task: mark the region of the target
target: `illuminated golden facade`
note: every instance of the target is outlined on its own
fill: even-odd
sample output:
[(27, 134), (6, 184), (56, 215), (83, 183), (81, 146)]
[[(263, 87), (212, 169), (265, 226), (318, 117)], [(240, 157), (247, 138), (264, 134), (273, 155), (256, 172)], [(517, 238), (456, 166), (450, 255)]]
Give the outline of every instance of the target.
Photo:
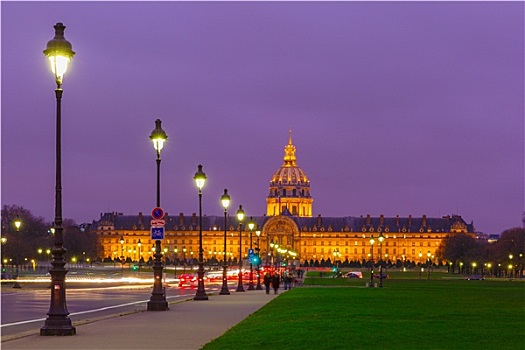
[[(356, 217), (312, 217), (312, 199), (310, 192), (310, 182), (304, 172), (296, 164), (295, 148), (290, 132), (285, 150), (284, 163), (272, 176), (267, 201), (267, 215), (252, 218), (261, 231), (260, 239), (261, 257), (263, 264), (274, 259), (291, 259), (293, 254), (301, 261), (321, 260), (358, 261), (378, 260), (380, 253), (383, 260), (400, 261), (407, 260), (417, 262), (431, 258), (436, 259), (435, 254), (443, 239), (451, 234), (462, 233), (474, 234), (473, 223), (468, 224), (458, 215), (435, 217), (411, 217), (392, 217), (363, 215)], [(124, 215), (117, 213), (105, 213), (91, 225), (91, 230), (97, 234), (103, 251), (103, 258), (116, 258), (122, 256), (136, 261), (141, 257), (148, 261), (153, 254), (154, 241), (150, 240), (150, 218), (142, 215)], [(203, 216), (203, 241), (204, 259), (215, 258), (219, 260), (239, 257), (239, 224), (234, 217), (228, 217), (226, 224), (223, 216)], [(194, 214), (190, 216), (181, 214), (177, 216), (166, 215), (165, 238), (162, 244), (164, 256), (181, 259), (197, 258), (199, 243), (198, 217)], [(250, 246), (250, 232), (246, 230), (247, 225), (243, 225), (242, 257), (246, 257)], [(227, 230), (227, 251), (223, 252), (223, 239), (225, 223)], [(380, 234), (386, 239), (380, 246), (377, 239)], [(257, 240), (256, 234), (252, 231), (252, 247)], [(375, 241), (372, 245), (371, 238)]]

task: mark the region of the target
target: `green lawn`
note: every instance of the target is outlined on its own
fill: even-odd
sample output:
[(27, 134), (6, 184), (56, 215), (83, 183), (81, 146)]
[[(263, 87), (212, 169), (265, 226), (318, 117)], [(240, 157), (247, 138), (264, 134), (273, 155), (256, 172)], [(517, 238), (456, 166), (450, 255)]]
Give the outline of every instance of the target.
[(223, 349), (397, 349), (525, 349), (525, 282), (500, 280), (468, 281), (461, 279), (443, 279), (441, 275), (419, 280), (417, 275), (407, 279), (395, 278), (384, 280), (384, 288), (365, 288), (366, 277), (359, 280), (352, 280), (327, 278), (313, 280), (334, 284), (343, 284), (347, 287), (320, 286), (296, 288), (280, 296), (230, 330), (221, 337), (204, 346), (206, 350)]

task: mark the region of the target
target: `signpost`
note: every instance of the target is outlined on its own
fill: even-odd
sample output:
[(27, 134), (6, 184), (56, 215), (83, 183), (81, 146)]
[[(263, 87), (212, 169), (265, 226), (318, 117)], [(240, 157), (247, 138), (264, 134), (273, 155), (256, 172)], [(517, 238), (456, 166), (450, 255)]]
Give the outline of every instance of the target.
[(162, 226), (158, 226), (160, 227), (151, 227), (151, 239), (154, 240), (163, 240), (164, 238), (164, 227)]
[(162, 240), (164, 239), (165, 225), (165, 220), (162, 220), (165, 214), (163, 209), (159, 207), (157, 207), (152, 210), (152, 215), (153, 221), (152, 219), (150, 223), (151, 225), (151, 230), (150, 228), (151, 238), (153, 240)]

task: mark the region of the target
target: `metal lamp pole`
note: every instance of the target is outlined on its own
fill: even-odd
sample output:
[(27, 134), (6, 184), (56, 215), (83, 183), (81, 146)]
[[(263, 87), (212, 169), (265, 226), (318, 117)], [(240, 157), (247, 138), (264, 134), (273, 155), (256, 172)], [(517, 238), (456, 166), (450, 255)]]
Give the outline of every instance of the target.
[(176, 279), (177, 275), (177, 262), (179, 261), (178, 256), (178, 250), (176, 246), (174, 249), (175, 258), (174, 261), (174, 279)]
[(202, 189), (204, 185), (206, 180), (206, 176), (202, 169), (202, 165), (198, 165), (198, 171), (195, 173), (194, 178), (196, 184), (199, 190), (198, 195), (199, 193), (199, 252), (198, 259), (199, 257), (198, 268), (198, 286), (196, 294), (193, 300), (208, 300), (208, 297), (205, 291), (204, 284), (204, 277), (203, 258), (202, 235)]
[(139, 268), (139, 274), (140, 276), (141, 268), (141, 261), (142, 257), (141, 250), (141, 246), (142, 244), (140, 238), (137, 243), (139, 250), (139, 262), (138, 260)]
[(13, 288), (18, 288), (20, 290), (21, 286), (18, 281), (19, 273), (19, 263), (20, 259), (19, 242), (19, 231), (21, 224), (21, 222), (19, 216), (17, 215), (14, 223), (16, 228), (16, 262), (15, 281), (13, 285)]
[(379, 242), (379, 265), (380, 263), (379, 270), (379, 276), (380, 282), (379, 287), (381, 288), (383, 287), (382, 282), (383, 278), (382, 267), (382, 244), (385, 238), (384, 237), (382, 234), (382, 232), (381, 231), (378, 238)]
[(374, 287), (373, 281), (374, 267), (373, 250), (373, 246), (375, 242), (375, 241), (372, 235), (369, 241), (371, 246), (371, 270), (370, 283), (370, 287)]
[(421, 281), (422, 275), (422, 261), (421, 263), (422, 254), (421, 249), (418, 255), (419, 255), (419, 278)]
[(63, 91), (61, 87), (64, 75), (67, 69), (68, 64), (75, 54), (72, 49), (72, 45), (65, 39), (64, 34), (65, 27), (62, 23), (58, 23), (54, 26), (55, 30), (55, 35), (53, 39), (48, 42), (43, 54), (49, 59), (57, 87), (55, 90), (56, 102), (56, 175), (55, 198), (55, 218), (54, 223), (55, 235), (54, 245), (52, 251), (53, 254), (52, 267), (49, 271), (51, 275), (51, 297), (50, 306), (44, 326), (40, 330), (40, 335), (44, 336), (55, 335), (76, 335), (76, 328), (72, 326), (66, 304), (66, 289), (65, 276), (67, 271), (64, 267), (66, 263), (63, 257), (66, 251), (63, 245), (63, 234), (61, 172), (61, 102)]
[(186, 272), (186, 251), (187, 251), (186, 247), (183, 247), (183, 274), (187, 273)]
[[(250, 267), (249, 279), (249, 283), (248, 290), (255, 290), (253, 282), (253, 264), (251, 260), (249, 265)], [(255, 226), (255, 224), (253, 221), (253, 217), (250, 217), (250, 219), (248, 223), (248, 227), (250, 230), (250, 251), (252, 251), (252, 238), (253, 230)]]
[(261, 231), (258, 225), (255, 232), (256, 232), (257, 237), (257, 254), (258, 258), (257, 265), (257, 283), (256, 290), (262, 290), (260, 275), (260, 261), (261, 263), (260, 256), (260, 237)]
[(221, 197), (221, 202), (224, 209), (224, 243), (223, 268), (222, 285), (221, 290), (219, 294), (222, 295), (230, 295), (227, 284), (227, 263), (226, 259), (227, 239), (227, 209), (230, 204), (231, 198), (228, 194), (227, 189), (224, 189), (224, 193)]
[[(161, 246), (161, 242), (158, 238), (155, 242), (155, 250), (153, 266), (154, 276), (154, 283), (152, 293), (147, 305), (147, 311), (164, 311), (169, 309), (167, 303), (162, 285), (162, 281), (163, 267), (161, 259), (162, 255)], [(157, 166), (157, 181), (156, 206), (160, 209), (160, 169), (161, 159), (160, 154), (166, 140), (167, 140), (167, 136), (161, 125), (161, 120), (157, 119), (155, 122), (156, 126), (150, 136), (157, 154), (156, 162)]]
[(120, 239), (121, 249), (121, 255), (120, 259), (121, 265), (121, 277), (123, 277), (123, 268), (125, 259), (124, 254), (124, 249), (123, 245), (125, 241), (122, 235)]
[(242, 223), (244, 219), (245, 215), (245, 213), (242, 208), (242, 205), (240, 205), (238, 210), (236, 214), (237, 214), (237, 218), (239, 222), (239, 266), (238, 281), (238, 285), (236, 291), (239, 292), (245, 292), (244, 287), (243, 289), (242, 274)]

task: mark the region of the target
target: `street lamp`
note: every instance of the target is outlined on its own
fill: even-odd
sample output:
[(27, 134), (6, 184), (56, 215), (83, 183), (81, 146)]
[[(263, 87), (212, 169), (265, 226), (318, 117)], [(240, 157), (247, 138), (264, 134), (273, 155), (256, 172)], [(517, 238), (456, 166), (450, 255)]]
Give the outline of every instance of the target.
[(16, 266), (15, 277), (15, 281), (12, 288), (16, 288), (20, 289), (21, 287), (22, 286), (18, 283), (19, 271), (19, 262), (20, 258), (19, 243), (19, 230), (21, 225), (21, 221), (18, 215), (17, 214), (14, 224), (16, 228)]
[(421, 249), (418, 255), (419, 255), (419, 263), (420, 267), (419, 274), (419, 279), (421, 279), (422, 271), (423, 267), (422, 266), (421, 260), (422, 258), (422, 254)]
[(141, 261), (142, 257), (141, 252), (141, 246), (142, 244), (140, 238), (137, 243), (139, 250), (139, 273), (140, 275), (141, 267)]
[(371, 258), (371, 272), (370, 283), (370, 287), (374, 287), (373, 281), (374, 267), (373, 249), (373, 246), (375, 242), (375, 240), (372, 235), (369, 241), (370, 243), (371, 249), (370, 247), (371, 254), (370, 252)]
[[(252, 252), (252, 256), (253, 254), (252, 241), (252, 237), (254, 226), (255, 228), (255, 224), (253, 221), (253, 217), (250, 217), (250, 219), (247, 225), (250, 231), (250, 246), (249, 251)], [(249, 262), (250, 269), (248, 290), (255, 290), (253, 282), (253, 264), (251, 260)]]
[(432, 256), (429, 250), (427, 253), (427, 279), (430, 279), (430, 274), (432, 259), (431, 261), (431, 256)]
[(245, 292), (244, 287), (243, 289), (242, 274), (242, 225), (245, 215), (245, 213), (242, 208), (242, 205), (240, 205), (238, 210), (236, 214), (239, 222), (239, 266), (238, 281), (238, 285), (236, 291), (239, 292)]
[(174, 263), (174, 278), (178, 277), (177, 276), (177, 271), (178, 255), (178, 249), (176, 246), (174, 249), (174, 256), (175, 254)]
[(226, 259), (227, 239), (227, 209), (230, 204), (231, 198), (228, 194), (227, 189), (224, 189), (224, 193), (221, 197), (221, 202), (224, 209), (224, 243), (223, 268), (222, 285), (221, 290), (219, 294), (222, 295), (230, 295), (227, 284), (227, 263)]
[(260, 254), (260, 239), (261, 231), (259, 226), (257, 225), (255, 232), (257, 236), (257, 255), (258, 259), (257, 262), (257, 283), (256, 290), (262, 290), (260, 274), (260, 261), (261, 263)]
[(208, 300), (208, 297), (205, 291), (204, 286), (204, 277), (203, 258), (202, 235), (202, 189), (205, 183), (206, 179), (206, 174), (202, 170), (202, 165), (198, 165), (198, 171), (195, 173), (194, 178), (196, 185), (199, 189), (198, 193), (199, 197), (199, 252), (198, 259), (199, 257), (198, 268), (198, 286), (196, 294), (193, 300)]
[[(155, 241), (155, 250), (153, 267), (154, 277), (154, 283), (152, 293), (147, 305), (147, 311), (163, 311), (168, 310), (168, 304), (163, 290), (162, 283), (163, 266), (161, 260), (162, 254), (160, 238)], [(150, 137), (157, 155), (156, 161), (157, 167), (157, 176), (156, 207), (160, 209), (160, 177), (161, 151), (167, 139), (167, 135), (161, 126), (161, 120), (157, 119), (155, 122), (155, 128), (150, 135)]]
[(385, 238), (380, 231), (378, 239), (379, 241), (379, 278), (380, 282), (379, 287), (381, 288), (383, 287), (382, 282), (383, 278), (382, 267), (383, 263), (382, 262), (382, 244)]
[(66, 251), (63, 245), (63, 235), (61, 169), (61, 102), (63, 91), (61, 87), (64, 75), (67, 70), (67, 66), (75, 54), (72, 49), (72, 45), (65, 39), (64, 34), (65, 27), (62, 23), (58, 23), (54, 26), (55, 30), (55, 37), (47, 43), (47, 46), (43, 53), (49, 60), (52, 71), (54, 75), (57, 88), (55, 89), (56, 105), (56, 173), (55, 196), (55, 212), (54, 229), (55, 229), (52, 267), (49, 271), (51, 275), (51, 297), (50, 306), (44, 326), (40, 330), (40, 335), (44, 336), (57, 335), (76, 335), (76, 328), (72, 326), (66, 304), (66, 289), (65, 276), (68, 272), (64, 267), (66, 263), (63, 257)]
[(186, 251), (187, 251), (186, 247), (183, 247), (183, 274), (187, 273), (186, 272)]

